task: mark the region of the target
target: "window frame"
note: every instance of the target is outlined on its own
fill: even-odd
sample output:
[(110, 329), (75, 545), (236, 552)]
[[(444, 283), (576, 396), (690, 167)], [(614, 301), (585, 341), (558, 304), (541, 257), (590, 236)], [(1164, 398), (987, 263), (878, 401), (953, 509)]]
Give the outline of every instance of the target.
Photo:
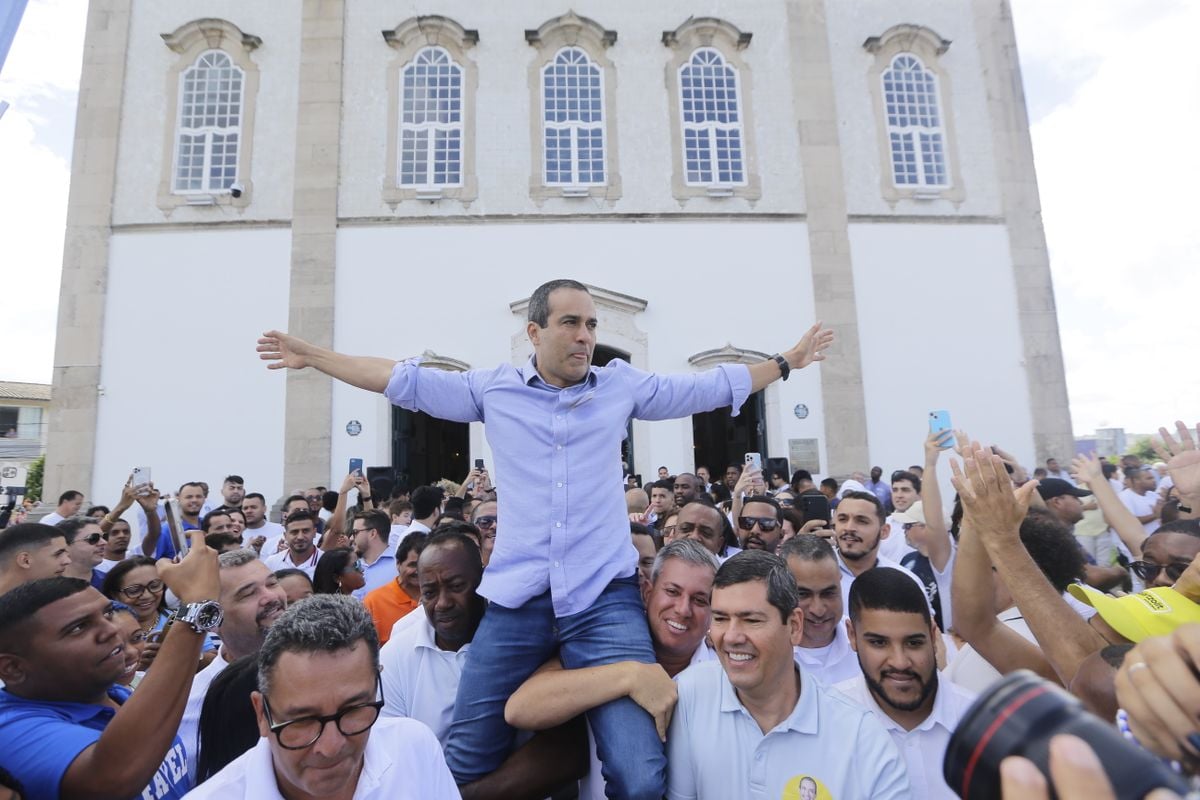
[[(416, 52), (412, 60), (401, 69), (400, 79), (401, 97), (400, 119), (398, 123), (399, 140), (397, 146), (400, 157), (396, 176), (397, 188), (429, 192), (462, 187), (463, 183), (463, 167), (464, 119), (463, 98), (464, 70), (447, 49), (438, 45), (427, 45)], [(444, 55), (457, 81), (458, 93), (458, 120), (454, 122), (406, 122), (404, 105), (410, 71), (415, 71), (419, 65), (417, 61), (430, 52)], [(428, 132), (424, 169), (426, 180), (422, 183), (405, 183), (404, 134), (410, 131), (415, 133)], [(436, 145), (438, 132), (457, 133), (457, 181), (436, 182)]]
[[(169, 216), (179, 207), (229, 206), (243, 209), (251, 203), (254, 195), (252, 170), (255, 121), (260, 72), (251, 55), (263, 42), (260, 37), (243, 32), (231, 22), (215, 18), (202, 18), (185, 23), (171, 33), (161, 34), (165, 44), (177, 57), (166, 73), (165, 107), (173, 109), (163, 125), (162, 164), (157, 200), (158, 207)], [(183, 133), (181, 126), (184, 77), (187, 71), (195, 67), (204, 54), (217, 51), (228, 57), (233, 68), (240, 70), (242, 81), (235, 174), (235, 182), (241, 185), (241, 195), (234, 198), (230, 189), (175, 189), (180, 140)], [(206, 147), (206, 165), (212, 151)]]
[[(542, 165), (542, 181), (545, 186), (567, 189), (589, 189), (606, 186), (608, 177), (606, 121), (604, 86), (604, 70), (580, 47), (571, 45), (561, 48), (554, 54), (554, 58), (544, 64), (541, 71), (542, 80), (540, 88), (543, 152)], [(582, 56), (588, 69), (595, 70), (599, 83), (600, 120), (586, 123), (579, 120), (570, 120), (560, 123), (553, 123), (547, 119), (547, 81), (562, 55), (568, 52), (576, 52)], [(549, 164), (546, 145), (551, 130), (570, 134), (570, 172), (573, 180), (567, 181), (551, 181), (549, 173)], [(580, 133), (584, 130), (600, 129), (600, 145), (603, 180), (586, 182), (579, 179), (583, 164), (581, 156)], [(589, 102), (592, 100), (589, 86)]]
[[(758, 168), (753, 107), (753, 73), (743, 54), (752, 41), (753, 34), (741, 30), (727, 21), (712, 16), (688, 19), (673, 31), (663, 31), (662, 42), (673, 54), (666, 67), (672, 160), (671, 192), (674, 198), (682, 202), (698, 198), (709, 198), (716, 202), (725, 202), (732, 197), (754, 202), (762, 197), (761, 177)], [(720, 181), (714, 167), (714, 180), (709, 182), (695, 182), (688, 179), (685, 130), (704, 127), (684, 122), (683, 103), (683, 70), (690, 65), (696, 53), (702, 50), (710, 50), (718, 54), (734, 75), (741, 144), (742, 181), (733, 183)]]
[[(180, 195), (214, 195), (231, 192), (229, 187), (215, 188), (207, 185), (211, 179), (211, 161), (215, 144), (212, 138), (218, 134), (227, 137), (232, 134), (237, 136), (237, 153), (240, 154), (243, 141), (243, 126), (245, 103), (245, 73), (224, 50), (211, 48), (200, 53), (190, 66), (179, 72), (179, 93), (176, 105), (175, 143), (172, 161), (172, 193)], [(238, 89), (237, 126), (228, 128), (219, 128), (215, 126), (200, 126), (196, 128), (184, 128), (183, 124), (186, 80), (191, 71), (199, 69), (200, 61), (211, 54), (218, 54), (228, 60), (230, 68), (239, 80)], [(202, 187), (194, 189), (179, 189), (179, 162), (182, 152), (182, 140), (185, 135), (204, 137), (203, 162), (201, 177)], [(238, 183), (240, 178), (235, 159), (235, 173), (231, 183)]]
[[(927, 190), (938, 191), (950, 187), (952, 183), (946, 151), (946, 134), (940, 94), (940, 85), (937, 75), (928, 69), (918, 55), (910, 51), (903, 51), (893, 56), (888, 67), (879, 76), (884, 106), (883, 112), (887, 126), (891, 168), (893, 185), (897, 188), (912, 188), (917, 191)], [(921, 75), (931, 81), (932, 111), (939, 123), (935, 126), (912, 124), (902, 125), (892, 122), (893, 118), (901, 115), (898, 106), (895, 115), (888, 103), (888, 81), (894, 83), (904, 74), (897, 69), (897, 61), (910, 58)], [(896, 169), (897, 146), (892, 137), (896, 136), (909, 139), (915, 159), (917, 182), (900, 182)], [(923, 136), (940, 137), (941, 143), (940, 166), (945, 179), (938, 183), (930, 183), (925, 179), (931, 165), (924, 157), (924, 147)], [(892, 93), (900, 91), (893, 86)], [(906, 68), (905, 72), (914, 71)]]
[[(464, 27), (453, 19), (437, 15), (409, 17), (392, 29), (382, 31), (384, 42), (396, 52), (387, 67), (388, 103), (386, 124), (387, 136), (382, 199), (394, 212), (399, 204), (416, 200), (429, 202), (458, 201), (465, 208), (479, 196), (475, 162), (475, 144), (476, 136), (475, 113), (478, 67), (469, 52), (479, 41), (478, 32)], [(403, 98), (405, 69), (414, 64), (420, 53), (431, 48), (444, 50), (453, 64), (460, 70), (460, 135), (459, 182), (455, 185), (434, 183), (421, 185), (401, 183), (403, 121)]]
[[(717, 188), (742, 186), (746, 185), (745, 130), (741, 99), (742, 93), (739, 70), (728, 62), (719, 49), (709, 46), (700, 46), (691, 51), (687, 59), (678, 69), (679, 90), (677, 94), (680, 107), (683, 156), (684, 178), (686, 185)], [(684, 72), (695, 65), (697, 54), (710, 53), (718, 57), (722, 66), (732, 72), (732, 78), (736, 121), (732, 123), (710, 120), (700, 123), (689, 123), (686, 119), (686, 111), (684, 107)], [(708, 142), (713, 181), (690, 180), (691, 171), (687, 155), (687, 135), (689, 131), (705, 134)], [(717, 130), (736, 131), (738, 135), (738, 160), (740, 164), (740, 180), (723, 181), (719, 179), (720, 172), (717, 154), (719, 150)]]

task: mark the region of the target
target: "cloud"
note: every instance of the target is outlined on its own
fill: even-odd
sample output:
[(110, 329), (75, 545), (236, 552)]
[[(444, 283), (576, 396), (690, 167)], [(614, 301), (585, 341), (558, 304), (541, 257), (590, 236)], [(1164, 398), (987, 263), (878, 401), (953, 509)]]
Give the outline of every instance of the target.
[(69, 0), (33, 0), (28, 6), (0, 78), (0, 97), (12, 105), (0, 121), (0, 175), (4, 176), (5, 191), (0, 192), (0, 262), (4, 265), (0, 287), (4, 310), (0, 311), (0, 338), (7, 346), (0, 370), (0, 379), (49, 382), (51, 376), (70, 172), (70, 162), (87, 5)]
[[(1143, 8), (1115, 8), (1072, 0), (1050, 4), (1020, 1), (1014, 10), (1029, 106), (1041, 110), (1031, 129), (1056, 295), (1074, 427), (1082, 435), (1107, 424), (1145, 433), (1182, 415), (1199, 414), (1200, 374), (1190, 367), (1194, 329), (1190, 309), (1200, 289), (1200, 238), (1195, 191), (1200, 178), (1200, 155), (1193, 140), (1200, 125), (1200, 78), (1191, 59), (1191, 33), (1200, 23), (1200, 5), (1177, 3), (1142, 4)], [(1063, 76), (1072, 90), (1062, 97)]]

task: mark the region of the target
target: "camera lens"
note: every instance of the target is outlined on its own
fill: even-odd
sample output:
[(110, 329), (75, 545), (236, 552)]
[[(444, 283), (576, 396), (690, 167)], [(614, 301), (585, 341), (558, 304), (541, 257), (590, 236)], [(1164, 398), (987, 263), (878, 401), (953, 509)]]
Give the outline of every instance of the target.
[(1009, 755), (1023, 756), (1033, 761), (1044, 775), (1049, 776), (1049, 742), (1054, 735), (1066, 733), (1080, 737), (1094, 749), (1118, 797), (1142, 797), (1157, 787), (1166, 787), (1184, 796), (1188, 789), (1186, 782), (1152, 754), (1125, 740), (1115, 728), (1085, 710), (1077, 699), (1060, 688), (1023, 669), (1005, 677), (978, 698), (960, 722), (948, 745), (943, 765), (943, 774), (949, 786), (965, 800), (1001, 799), (999, 770), (1000, 762)]

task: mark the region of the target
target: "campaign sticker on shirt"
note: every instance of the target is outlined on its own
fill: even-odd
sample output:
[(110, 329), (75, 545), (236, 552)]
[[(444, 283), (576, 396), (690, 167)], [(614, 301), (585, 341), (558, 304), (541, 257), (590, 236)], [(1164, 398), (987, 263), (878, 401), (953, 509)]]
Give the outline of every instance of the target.
[(788, 781), (781, 796), (781, 800), (833, 800), (833, 796), (826, 786), (814, 776), (808, 775), (798, 775)]

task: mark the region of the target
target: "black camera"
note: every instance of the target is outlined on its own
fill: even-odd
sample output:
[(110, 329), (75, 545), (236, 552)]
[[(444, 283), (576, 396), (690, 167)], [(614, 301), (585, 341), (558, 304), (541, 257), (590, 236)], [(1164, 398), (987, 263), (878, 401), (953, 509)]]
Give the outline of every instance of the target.
[(943, 774), (948, 785), (964, 800), (999, 800), (1001, 796), (999, 766), (1004, 757), (1016, 755), (1030, 759), (1049, 780), (1049, 742), (1054, 735), (1066, 733), (1080, 737), (1094, 749), (1118, 798), (1140, 798), (1156, 788), (1168, 788), (1183, 796), (1188, 792), (1187, 781), (1167, 767), (1159, 758), (1124, 739), (1116, 728), (1088, 712), (1076, 698), (1026, 669), (1008, 675), (979, 697), (961, 720), (948, 745), (943, 764)]

